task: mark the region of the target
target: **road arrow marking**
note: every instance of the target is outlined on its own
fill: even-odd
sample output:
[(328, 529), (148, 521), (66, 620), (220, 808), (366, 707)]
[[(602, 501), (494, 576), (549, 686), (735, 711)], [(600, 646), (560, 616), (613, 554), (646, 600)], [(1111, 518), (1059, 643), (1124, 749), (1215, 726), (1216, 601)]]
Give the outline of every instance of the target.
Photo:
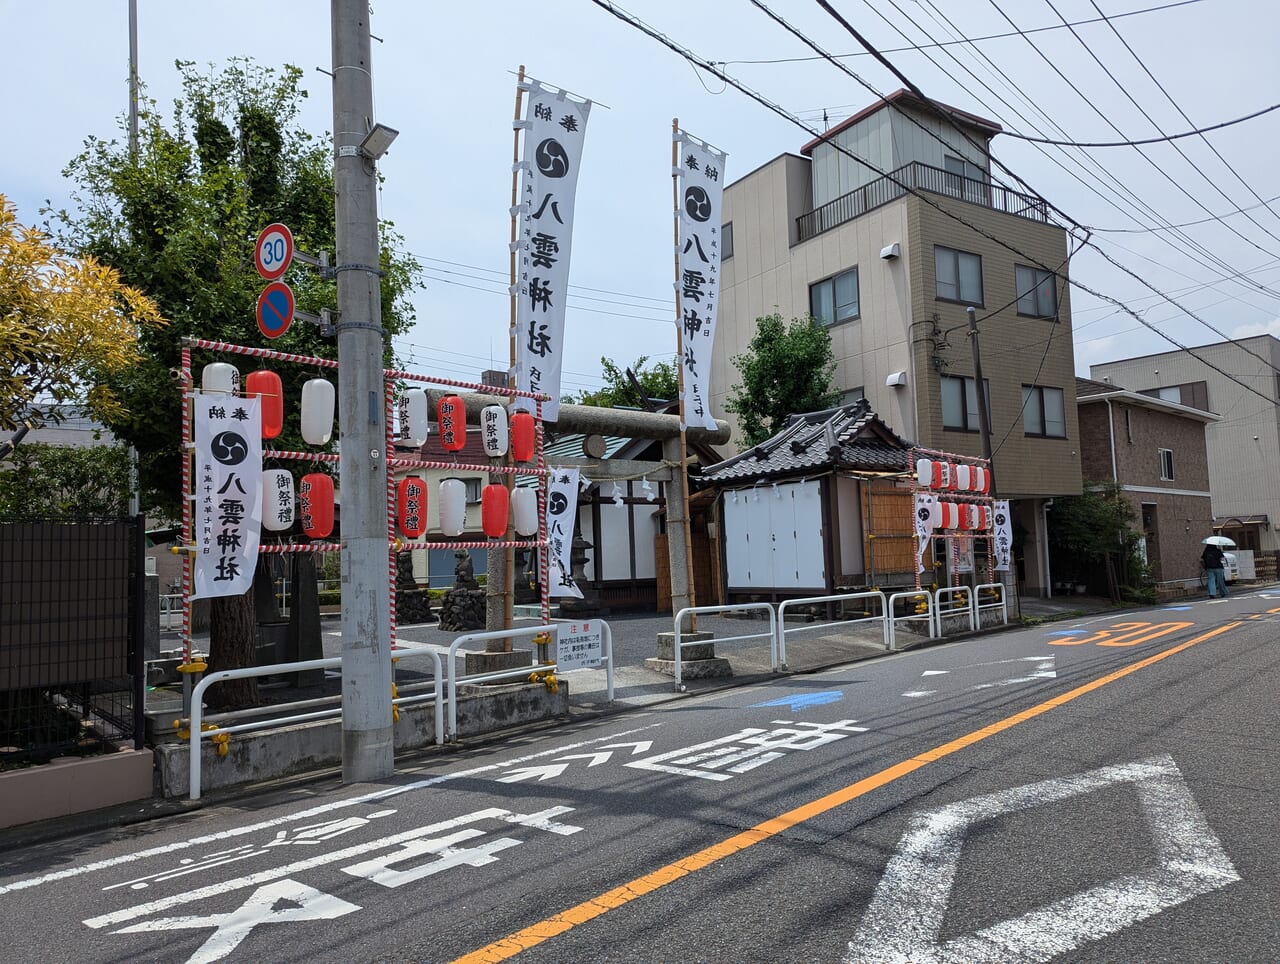
[(565, 761), (572, 760), (585, 759), (589, 760), (588, 767), (593, 767), (601, 764), (609, 760), (613, 754), (607, 751), (573, 755), (557, 758)]
[[(845, 962), (955, 962), (1009, 960), (1045, 963), (1192, 899), (1224, 887), (1241, 879), (1198, 807), (1171, 756), (1163, 755), (1146, 760), (1022, 786), (917, 813), (911, 820), (848, 947)], [(967, 831), (1004, 814), (1013, 814), (1126, 783), (1135, 789), (1156, 851), (1158, 868), (1145, 872), (1129, 873), (1104, 884), (1073, 894), (1023, 915), (998, 922), (941, 943), (939, 939)]]
[(632, 748), (632, 755), (637, 755), (648, 751), (653, 745), (653, 741), (637, 741), (633, 742), (618, 743), (606, 745), (603, 749), (615, 749)]
[(530, 780), (536, 777), (539, 782), (561, 775), (568, 769), (568, 764), (551, 763), (545, 765), (522, 768), (510, 771), (496, 778), (497, 782), (514, 783)]
[(918, 691), (911, 691), (900, 694), (904, 697), (911, 698), (919, 698), (933, 695), (938, 691), (932, 690), (920, 690)]
[(751, 705), (751, 708), (789, 706), (794, 713), (806, 707), (823, 705), (842, 700), (843, 694), (839, 691), (823, 691), (825, 692), (796, 694), (775, 699)]
[(921, 673), (922, 677), (926, 676), (941, 675), (947, 675), (951, 671), (945, 671), (927, 670)]

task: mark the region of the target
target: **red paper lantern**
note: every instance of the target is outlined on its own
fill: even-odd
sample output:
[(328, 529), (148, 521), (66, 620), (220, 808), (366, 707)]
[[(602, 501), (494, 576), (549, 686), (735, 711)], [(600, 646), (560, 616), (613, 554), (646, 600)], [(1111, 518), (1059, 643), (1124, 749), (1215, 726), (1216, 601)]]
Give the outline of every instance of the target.
[(959, 466), (948, 462), (947, 467), (947, 483), (946, 488), (950, 491), (956, 491), (959, 487)]
[(283, 403), (282, 384), (279, 375), (271, 371), (263, 369), (250, 372), (245, 379), (245, 390), (248, 397), (258, 396), (261, 400), (261, 436), (268, 439), (277, 437), (281, 433), (283, 422)]
[(527, 462), (533, 459), (535, 452), (536, 433), (535, 420), (531, 413), (520, 411), (513, 414), (510, 421), (511, 447), (513, 458), (519, 462)]
[(500, 538), (506, 534), (509, 514), (509, 493), (505, 485), (493, 483), (485, 486), (482, 492), (482, 528), (486, 535), (492, 538)]
[(332, 533), (334, 522), (334, 486), (332, 477), (323, 473), (312, 473), (303, 476), (300, 481), (298, 497), (298, 509), (304, 533), (311, 538), (326, 538)]
[(958, 504), (947, 502), (941, 504), (941, 523), (940, 528), (944, 530), (955, 530), (958, 526)]
[(447, 451), (458, 452), (464, 447), (466, 439), (466, 419), (465, 406), (461, 397), (457, 395), (447, 395), (440, 398), (437, 406), (438, 426), (442, 447)]
[(397, 487), (397, 510), (398, 524), (402, 533), (411, 539), (421, 536), (427, 528), (427, 511), (428, 503), (426, 482), (422, 478), (411, 476), (401, 480)]

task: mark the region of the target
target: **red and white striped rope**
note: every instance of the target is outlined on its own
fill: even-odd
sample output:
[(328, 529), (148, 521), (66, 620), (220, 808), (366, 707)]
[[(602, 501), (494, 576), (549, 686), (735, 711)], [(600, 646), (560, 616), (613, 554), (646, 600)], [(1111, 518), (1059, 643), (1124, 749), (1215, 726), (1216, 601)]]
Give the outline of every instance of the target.
[(474, 391), (484, 394), (504, 395), (511, 397), (522, 397), (541, 401), (550, 399), (549, 395), (524, 391), (503, 386), (496, 386), (456, 380), (434, 376), (422, 375), (400, 370), (384, 369), (383, 375), (387, 378), (421, 382)]
[(338, 361), (318, 357), (301, 355), (217, 341), (194, 338), (187, 338), (183, 340), (186, 346), (281, 361), (334, 369), (338, 368)]
[(399, 551), (410, 550), (455, 549), (472, 549), (539, 548), (547, 544), (542, 540), (485, 540), (483, 541), (433, 541), (403, 542), (399, 543)]
[(284, 554), (310, 552), (325, 552), (340, 551), (342, 547), (341, 543), (331, 542), (319, 542), (306, 544), (268, 544), (260, 545), (259, 552), (265, 554)]
[(426, 468), (496, 473), (518, 475), (531, 475), (546, 474), (544, 469), (525, 466), (505, 466), (435, 460), (427, 460), (393, 457), (388, 459), (388, 464), (393, 467)]
[[(397, 562), (396, 533), (397, 516), (396, 481), (389, 463), (386, 474), (386, 519), (388, 539), (389, 635), (390, 645), (394, 647), (397, 627)], [(384, 386), (386, 451), (388, 455), (393, 449), (393, 408), (394, 386), (388, 381)]]
[(265, 450), (262, 454), (264, 459), (295, 460), (330, 463), (336, 464), (340, 462), (340, 454), (313, 453), (291, 450)]
[[(542, 400), (536, 402), (535, 420), (537, 467), (540, 477), (537, 490), (538, 500), (539, 541), (544, 545), (549, 545), (549, 536), (546, 524), (546, 509), (548, 490), (548, 475), (546, 467), (544, 445), (544, 432), (542, 412)], [(540, 613), (543, 626), (550, 624), (550, 600), (548, 580), (548, 549), (539, 553), (539, 565), (541, 592), (540, 603)]]
[(975, 465), (982, 467), (989, 466), (989, 460), (979, 457), (964, 456), (938, 450), (933, 450), (915, 445), (912, 449), (912, 461), (914, 470), (915, 455), (938, 456), (945, 460), (953, 463)]
[[(184, 346), (181, 350), (181, 385), (183, 413), (182, 426), (182, 529), (184, 541), (192, 541), (192, 534), (191, 466), (192, 422), (188, 397), (192, 385), (191, 374), (191, 351)], [(183, 663), (191, 662), (191, 607), (190, 596), (192, 585), (192, 561), (190, 553), (182, 553), (182, 591), (183, 601), (182, 624), (182, 643)]]

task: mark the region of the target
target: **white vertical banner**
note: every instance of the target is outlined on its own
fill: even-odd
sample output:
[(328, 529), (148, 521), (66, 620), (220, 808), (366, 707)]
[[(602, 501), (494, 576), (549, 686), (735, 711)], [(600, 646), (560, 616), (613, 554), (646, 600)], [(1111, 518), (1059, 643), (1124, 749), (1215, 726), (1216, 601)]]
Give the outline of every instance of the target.
[(1010, 571), (1012, 534), (1012, 525), (1009, 508), (1009, 502), (1005, 500), (995, 500), (993, 505), (994, 557), (996, 571)]
[(937, 523), (939, 511), (938, 500), (933, 494), (925, 492), (916, 492), (915, 497), (915, 527), (917, 539), (917, 565), (919, 573), (925, 573), (923, 559), (934, 529)]
[(683, 409), (685, 421), (714, 431), (716, 427), (710, 408), (710, 380), (714, 337), (717, 315), (721, 253), (721, 214), (726, 154), (680, 130), (675, 135), (679, 145), (677, 170), (679, 207), (677, 214), (679, 221), (677, 301), (682, 342), (683, 390)]
[(195, 545), (193, 598), (240, 595), (251, 587), (259, 551), (262, 499), (261, 409), (259, 397), (242, 398), (225, 393), (195, 393), (194, 414), (195, 497), (194, 530)]
[[(576, 187), (590, 102), (572, 99), (563, 91), (545, 89), (538, 81), (530, 80), (526, 118), (514, 125), (524, 130), (521, 167), (522, 177), (520, 200), (513, 214), (519, 217), (517, 240), (514, 245), (518, 261), (517, 282), (512, 294), (516, 297), (516, 387), (522, 391), (546, 393), (552, 398), (542, 406), (544, 421), (557, 421), (564, 346), (564, 325)], [(512, 408), (535, 411), (535, 402), (519, 397), (512, 402)]]
[(547, 574), (550, 597), (572, 596), (582, 599), (582, 593), (573, 580), (571, 573), (571, 553), (576, 516), (579, 485), (579, 469), (551, 468), (546, 505), (546, 530), (549, 543)]

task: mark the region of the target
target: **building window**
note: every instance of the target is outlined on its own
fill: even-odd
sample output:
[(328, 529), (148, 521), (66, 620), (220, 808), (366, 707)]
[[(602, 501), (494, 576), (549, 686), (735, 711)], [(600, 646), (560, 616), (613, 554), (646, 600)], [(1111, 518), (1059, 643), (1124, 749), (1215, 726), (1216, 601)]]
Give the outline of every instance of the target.
[(733, 244), (733, 226), (731, 221), (721, 226), (721, 261), (732, 259), (734, 253)]
[(818, 325), (829, 326), (855, 319), (859, 316), (859, 298), (858, 269), (854, 268), (810, 286), (810, 312)]
[(1053, 318), (1057, 316), (1057, 278), (1053, 272), (1028, 266), (1015, 265), (1015, 281), (1017, 296), (1017, 314), (1026, 316), (1042, 318)]
[(465, 490), (465, 499), (467, 504), (479, 504), (482, 500), (482, 489), (484, 482), (480, 477), (460, 478), (464, 484)]
[[(943, 420), (944, 429), (974, 432), (979, 431), (979, 419), (975, 379), (971, 377), (957, 376), (942, 376), (940, 380)], [(988, 429), (990, 424), (989, 384), (984, 381), (984, 393), (986, 397), (988, 416)]]
[(961, 302), (968, 305), (983, 306), (982, 264), (979, 255), (935, 245), (936, 297), (942, 300)]
[(1024, 431), (1026, 435), (1031, 436), (1058, 438), (1066, 438), (1066, 430), (1064, 394), (1062, 389), (1049, 387), (1022, 386)]
[(1174, 481), (1173, 453), (1171, 449), (1159, 448), (1160, 478), (1163, 481)]

